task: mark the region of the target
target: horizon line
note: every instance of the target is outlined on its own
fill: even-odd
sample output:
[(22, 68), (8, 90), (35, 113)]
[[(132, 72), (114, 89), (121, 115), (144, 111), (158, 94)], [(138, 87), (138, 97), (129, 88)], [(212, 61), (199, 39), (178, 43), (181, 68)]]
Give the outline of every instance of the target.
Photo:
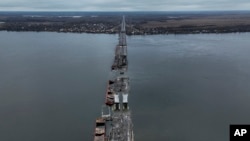
[(165, 11), (161, 10), (148, 10), (142, 11), (144, 10), (136, 11), (111, 11), (113, 10), (108, 11), (104, 10), (102, 11), (92, 10), (94, 11), (87, 10), (89, 11), (79, 10), (76, 11), (72, 10), (0, 10), (0, 12), (238, 12), (236, 11), (243, 12), (250, 12), (250, 10), (168, 10), (170, 11), (164, 10)]

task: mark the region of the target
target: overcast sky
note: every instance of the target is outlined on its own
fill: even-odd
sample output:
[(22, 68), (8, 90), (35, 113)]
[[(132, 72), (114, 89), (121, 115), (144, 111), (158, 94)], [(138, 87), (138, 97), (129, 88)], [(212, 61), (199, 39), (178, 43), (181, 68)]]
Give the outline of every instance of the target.
[(191, 11), (212, 10), (250, 10), (250, 0), (0, 0), (0, 11)]

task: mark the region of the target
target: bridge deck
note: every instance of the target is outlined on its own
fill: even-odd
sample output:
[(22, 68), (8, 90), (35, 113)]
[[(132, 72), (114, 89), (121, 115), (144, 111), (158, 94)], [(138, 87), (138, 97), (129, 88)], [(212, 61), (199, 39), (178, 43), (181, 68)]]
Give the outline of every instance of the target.
[[(108, 84), (106, 94), (106, 99), (105, 101), (107, 106), (111, 112), (107, 115), (101, 115), (106, 118), (104, 119), (110, 119), (105, 121), (105, 129), (103, 126), (99, 126), (96, 130), (96, 135), (94, 141), (134, 141), (133, 126), (131, 118), (131, 114), (128, 106), (129, 86), (129, 78), (123, 75), (127, 70), (128, 66), (127, 55), (126, 29), (126, 27), (125, 18), (124, 15), (122, 21), (121, 26), (121, 30), (119, 36), (119, 42), (115, 49), (115, 56), (113, 64), (111, 68), (111, 70), (117, 71), (121, 73), (117, 73), (119, 74), (113, 73), (116, 75), (115, 79), (111, 80), (108, 81)], [(106, 130), (107, 127), (107, 132)]]

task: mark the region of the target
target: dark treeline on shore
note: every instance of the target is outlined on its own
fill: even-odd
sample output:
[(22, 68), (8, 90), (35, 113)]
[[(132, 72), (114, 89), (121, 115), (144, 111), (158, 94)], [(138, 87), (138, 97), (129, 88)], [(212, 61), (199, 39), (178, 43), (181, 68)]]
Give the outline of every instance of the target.
[(246, 11), (226, 11), (222, 12), (0, 12), (0, 30), (11, 31), (40, 31), (63, 32), (88, 33), (110, 33), (108, 34), (118, 33), (120, 25), (120, 22), (122, 15), (126, 15), (127, 31), (128, 35), (160, 34), (184, 34), (207, 33), (221, 33), (244, 32), (250, 32), (250, 12)]

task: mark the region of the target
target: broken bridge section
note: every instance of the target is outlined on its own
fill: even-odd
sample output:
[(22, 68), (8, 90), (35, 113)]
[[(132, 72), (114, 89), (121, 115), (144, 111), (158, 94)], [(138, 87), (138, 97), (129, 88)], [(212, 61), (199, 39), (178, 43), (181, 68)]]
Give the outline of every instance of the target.
[[(121, 25), (121, 29), (119, 35), (119, 42), (115, 49), (115, 55), (113, 64), (111, 68), (113, 79), (108, 80), (106, 93), (105, 94), (105, 106), (102, 107), (102, 116), (96, 120), (96, 125), (95, 130), (94, 141), (134, 141), (133, 126), (131, 116), (131, 112), (129, 108), (128, 100), (130, 87), (129, 86), (129, 77), (126, 75), (128, 67), (127, 54), (126, 28), (125, 16), (123, 16)], [(101, 125), (100, 121), (104, 121)]]

